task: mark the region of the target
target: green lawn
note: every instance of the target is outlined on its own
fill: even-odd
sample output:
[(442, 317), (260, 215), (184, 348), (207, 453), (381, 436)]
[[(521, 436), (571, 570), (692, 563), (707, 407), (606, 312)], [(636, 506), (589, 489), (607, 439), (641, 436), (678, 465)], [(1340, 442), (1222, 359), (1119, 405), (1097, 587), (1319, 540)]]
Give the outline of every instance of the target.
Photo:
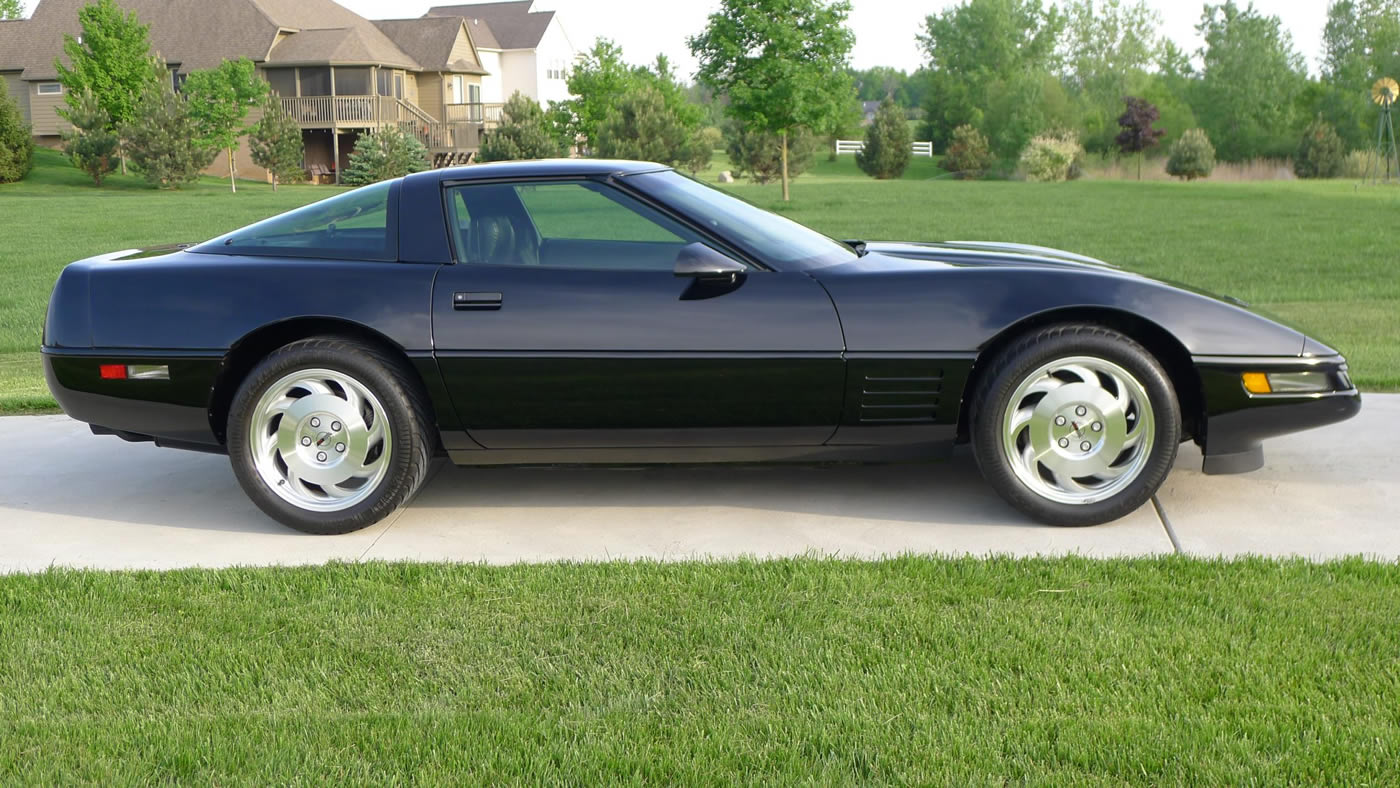
[(1400, 745), (1400, 565), (1351, 561), (1323, 564), (1265, 561), (904, 558), (877, 563), (812, 560), (674, 564), (626, 563), (502, 567), (374, 564), (295, 569), (113, 573), (57, 571), (0, 580), (0, 784), (145, 783), (429, 783), (945, 784), (1383, 784), (1395, 781)]
[[(736, 184), (735, 192), (840, 238), (1004, 240), (1051, 245), (1098, 256), (1139, 271), (1238, 296), (1311, 331), (1348, 353), (1358, 383), (1370, 390), (1400, 390), (1400, 278), (1392, 224), (1400, 203), (1400, 188), (1356, 187), (1352, 182), (1168, 183), (1085, 181), (1068, 184), (951, 181), (929, 159), (917, 159), (902, 180), (879, 183), (860, 174), (850, 155), (834, 163), (820, 157), (813, 170), (794, 181), (792, 203), (781, 206), (777, 185)], [(36, 360), (44, 309), (54, 278), (65, 263), (90, 255), (143, 245), (201, 240), (333, 193), (328, 187), (285, 187), (275, 194), (265, 184), (243, 183), (237, 195), (215, 178), (178, 193), (156, 192), (134, 177), (118, 178), (99, 190), (54, 152), (40, 151), (36, 171), (23, 183), (0, 186), (0, 273), (7, 285), (0, 293), (0, 414), (52, 408)], [(724, 164), (718, 161), (705, 175), (712, 179)]]

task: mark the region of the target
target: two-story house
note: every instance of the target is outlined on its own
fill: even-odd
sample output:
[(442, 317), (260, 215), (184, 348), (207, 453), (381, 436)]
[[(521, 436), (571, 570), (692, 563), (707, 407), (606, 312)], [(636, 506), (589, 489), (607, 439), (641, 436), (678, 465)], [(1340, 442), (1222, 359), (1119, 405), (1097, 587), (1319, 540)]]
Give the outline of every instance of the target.
[[(361, 133), (392, 123), (421, 138), (437, 164), (460, 161), (479, 147), (484, 132), (499, 119), (500, 99), (487, 101), (483, 81), (500, 76), (485, 65), (487, 58), (500, 59), (504, 51), (481, 52), (471, 32), (498, 44), (483, 22), (449, 14), (394, 20), (370, 21), (329, 0), (117, 0), (148, 26), (153, 53), (165, 60), (176, 87), (193, 70), (215, 67), (224, 59), (250, 58), (303, 130), (307, 169), (332, 173), (337, 179)], [(63, 35), (80, 36), (78, 12), (89, 0), (41, 0), (30, 19), (0, 22), (0, 73), (41, 145), (56, 146), (68, 125), (57, 112), (64, 105), (64, 87), (58, 82), (54, 59), (63, 59)], [(264, 174), (251, 163), (245, 142), (236, 161), (240, 175), (258, 177)], [(227, 172), (222, 153), (210, 172)]]
[(427, 16), (464, 18), (481, 55), (486, 74), (481, 81), (481, 100), (488, 104), (502, 103), (517, 91), (545, 105), (570, 98), (566, 80), (578, 54), (554, 11), (532, 11), (533, 0), (508, 1), (432, 7)]

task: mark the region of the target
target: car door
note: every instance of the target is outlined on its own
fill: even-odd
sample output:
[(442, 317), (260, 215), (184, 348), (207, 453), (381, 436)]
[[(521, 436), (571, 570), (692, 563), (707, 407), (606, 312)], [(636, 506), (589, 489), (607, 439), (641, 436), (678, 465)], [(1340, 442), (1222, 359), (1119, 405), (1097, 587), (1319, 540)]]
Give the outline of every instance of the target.
[(445, 196), (457, 263), (441, 269), (432, 298), (435, 351), (444, 381), (470, 437), (488, 449), (819, 445), (832, 435), (838, 422), (843, 397), (843, 340), (835, 309), (823, 288), (805, 273), (768, 271), (751, 264), (730, 275), (683, 277), (674, 272), (681, 249), (733, 265), (714, 240), (605, 182), (589, 180), (448, 184)]

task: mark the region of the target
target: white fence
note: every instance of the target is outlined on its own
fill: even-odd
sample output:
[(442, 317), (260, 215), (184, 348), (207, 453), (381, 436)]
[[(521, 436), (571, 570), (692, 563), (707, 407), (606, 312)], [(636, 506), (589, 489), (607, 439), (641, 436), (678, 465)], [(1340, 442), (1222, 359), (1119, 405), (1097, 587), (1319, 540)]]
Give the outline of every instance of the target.
[[(843, 140), (837, 139), (835, 145), (837, 154), (852, 154), (861, 152), (864, 148), (864, 140)], [(932, 141), (914, 141), (912, 145), (912, 155), (933, 157)]]

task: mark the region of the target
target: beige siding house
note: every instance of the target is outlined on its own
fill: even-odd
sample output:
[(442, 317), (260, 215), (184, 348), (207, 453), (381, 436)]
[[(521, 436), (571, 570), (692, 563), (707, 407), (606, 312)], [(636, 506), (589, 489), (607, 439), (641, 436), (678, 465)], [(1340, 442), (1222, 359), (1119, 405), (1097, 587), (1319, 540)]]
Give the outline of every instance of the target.
[[(254, 61), (287, 112), (302, 126), (308, 170), (337, 180), (360, 134), (387, 125), (396, 125), (421, 138), (438, 164), (465, 160), (480, 144), (483, 133), (499, 114), (499, 108), (481, 105), (480, 81), (487, 75), (465, 19), (454, 17), (370, 21), (329, 0), (116, 0), (149, 26), (153, 52), (166, 62), (177, 85), (192, 71), (217, 66), (222, 60), (246, 57)], [(0, 75), (25, 114), (40, 145), (57, 145), (66, 125), (56, 111), (66, 105), (54, 64), (63, 54), (63, 36), (79, 34), (78, 12), (88, 0), (41, 0), (30, 19), (0, 23)], [(245, 142), (235, 159), (240, 176), (264, 177), (249, 159)], [(222, 153), (210, 172), (228, 172)]]

